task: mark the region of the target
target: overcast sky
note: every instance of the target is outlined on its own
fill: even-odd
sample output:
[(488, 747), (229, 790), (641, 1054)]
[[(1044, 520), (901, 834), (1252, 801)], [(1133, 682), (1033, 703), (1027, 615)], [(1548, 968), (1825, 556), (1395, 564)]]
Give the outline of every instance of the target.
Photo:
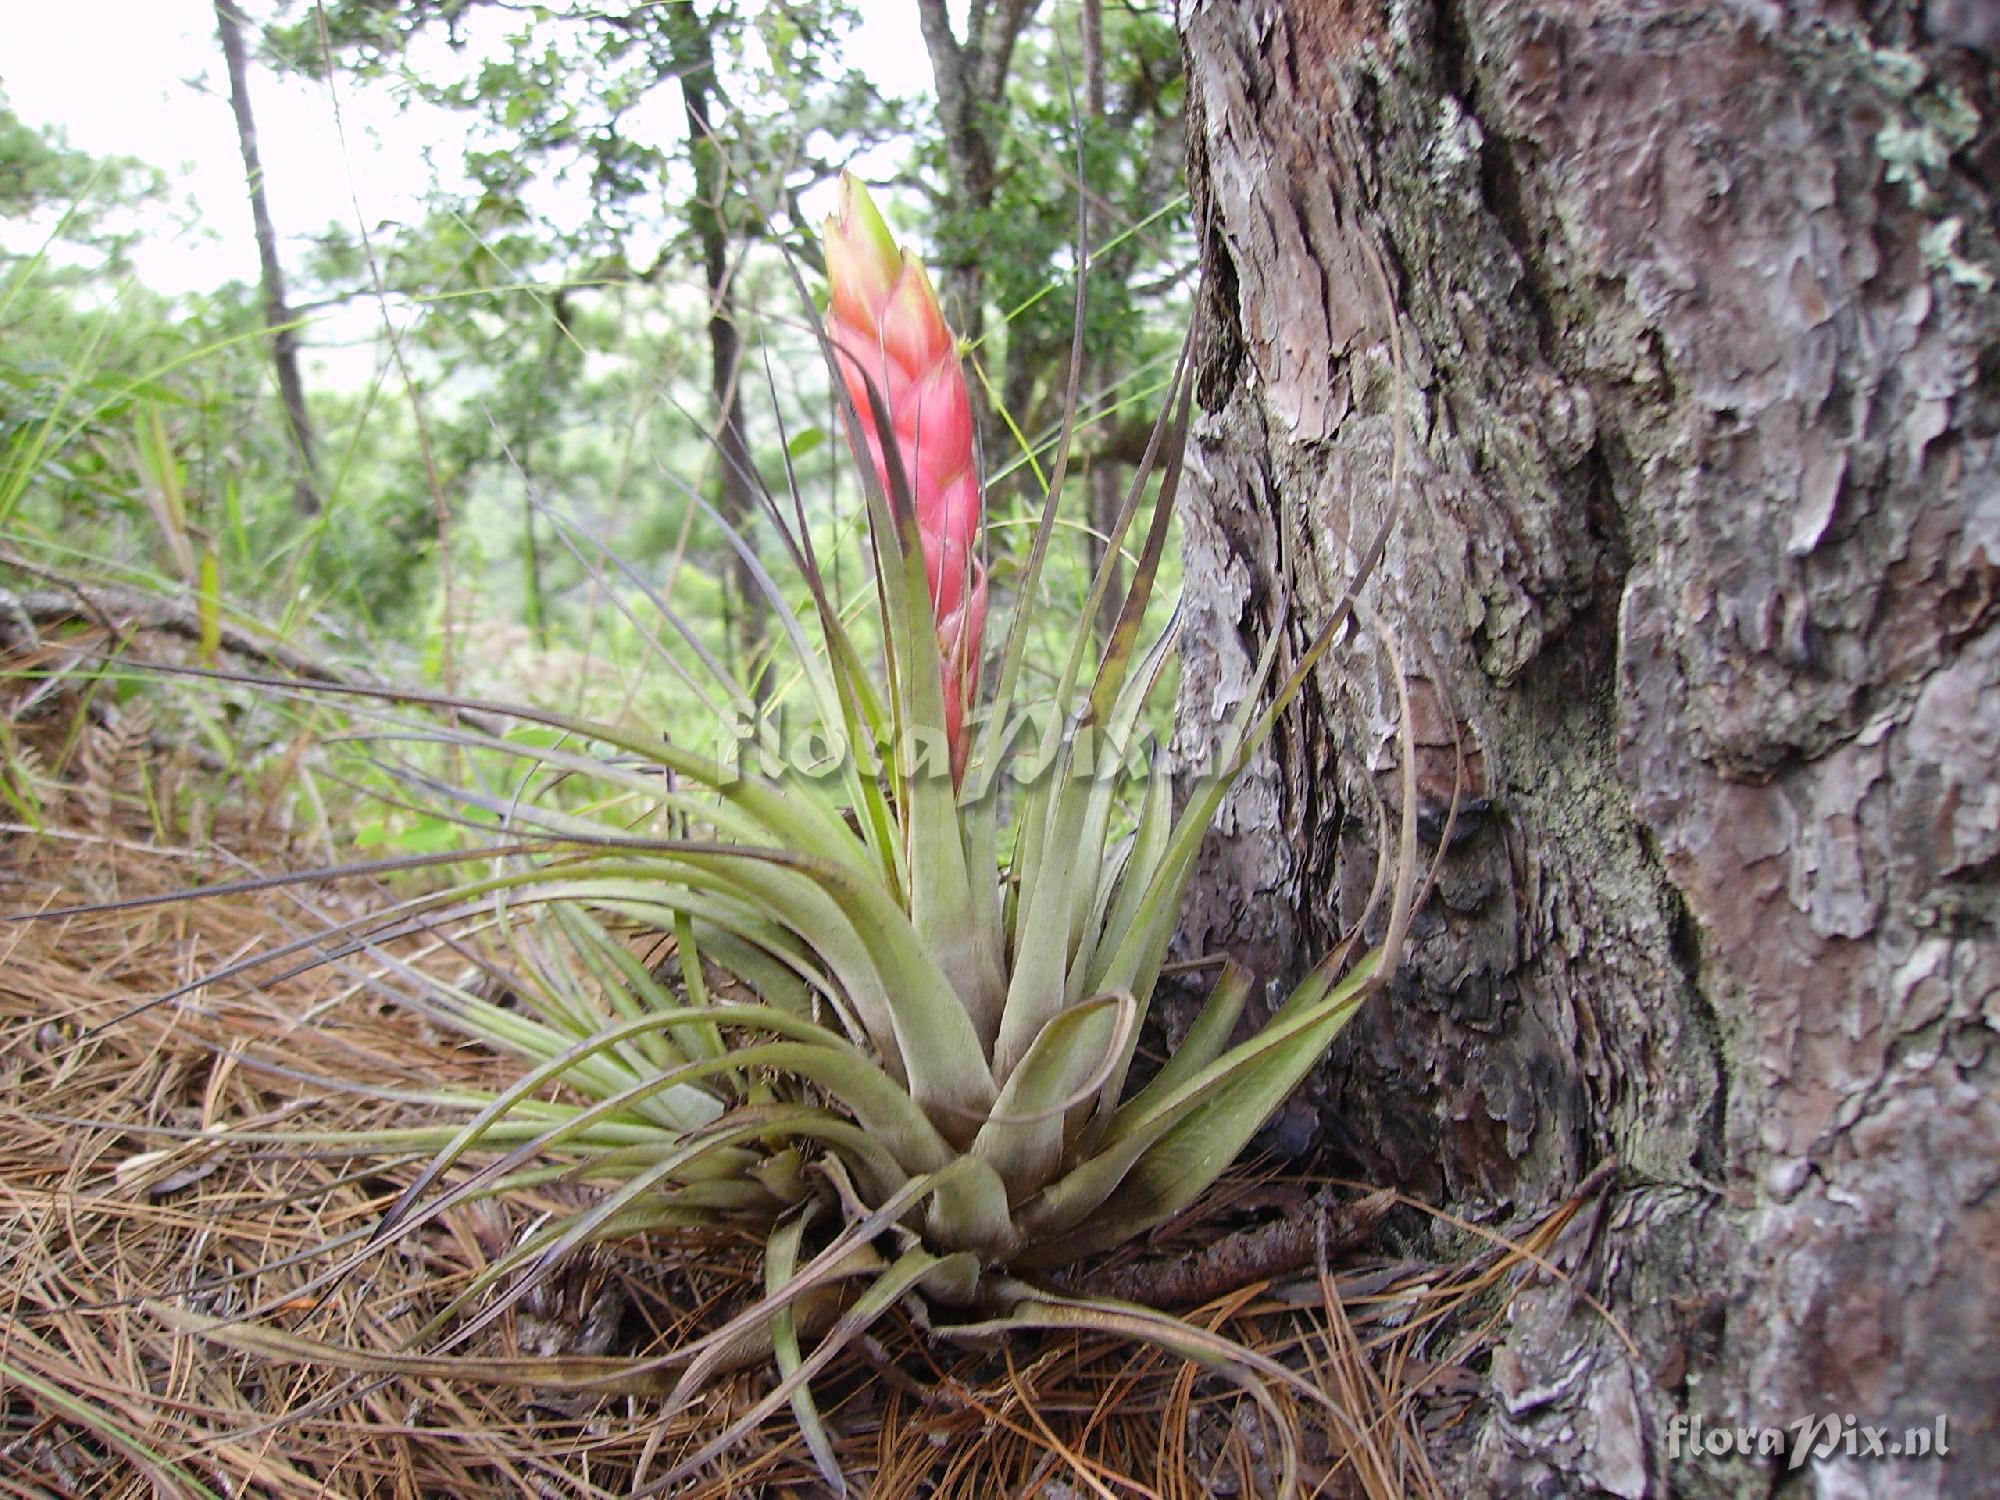
[[(95, 155), (135, 155), (169, 171), (175, 199), (193, 199), (197, 216), (187, 230), (148, 242), (135, 257), (141, 277), (163, 291), (183, 291), (256, 277), (255, 250), (210, 0), (95, 0), (91, 5), (43, 6), (0, 0), (0, 87), (25, 123), (63, 125), (72, 145)], [(328, 87), (255, 70), (250, 84), (274, 218), (282, 237), (309, 235), (332, 221), (352, 225), (408, 217), (429, 176), (423, 145), (462, 139), (464, 126), (443, 112), (399, 111), (391, 91), (338, 78), (338, 118)], [(928, 92), (929, 76), (912, 0), (857, 0), (862, 20), (849, 49), (885, 92)], [(668, 139), (677, 135), (676, 98), (660, 96), (660, 129)]]

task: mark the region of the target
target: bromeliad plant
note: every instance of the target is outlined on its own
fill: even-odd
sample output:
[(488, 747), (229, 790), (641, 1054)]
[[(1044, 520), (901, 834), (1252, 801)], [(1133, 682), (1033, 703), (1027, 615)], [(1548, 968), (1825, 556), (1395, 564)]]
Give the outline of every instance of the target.
[[(461, 1346), (580, 1245), (647, 1230), (720, 1223), (753, 1226), (766, 1237), (767, 1295), (708, 1335), (646, 1368), (668, 1370), (679, 1397), (761, 1348), (782, 1372), (769, 1395), (682, 1467), (697, 1465), (788, 1400), (830, 1481), (840, 1481), (808, 1387), (811, 1375), (891, 1307), (909, 1302), (941, 1337), (994, 1338), (1015, 1329), (1083, 1324), (1156, 1341), (1249, 1379), (1319, 1397), (1281, 1365), (1157, 1312), (1053, 1291), (1045, 1274), (1126, 1242), (1190, 1205), (1229, 1166), (1393, 966), (1413, 901), (1410, 859), (1376, 881), (1386, 936), (1362, 952), (1358, 928), (1246, 1040), (1235, 1037), (1252, 980), (1227, 964), (1184, 1041), (1142, 1087), (1127, 1086), (1202, 839), (1234, 779), (1352, 613), (1346, 605), (1275, 687), (1277, 628), (1252, 692), (1178, 814), (1164, 767), (1127, 768), (1127, 749), (1174, 649), (1175, 629), (1140, 639), (1169, 531), (1188, 406), (1185, 355), (1081, 619), (1092, 620), (1135, 523), (1146, 518), (1115, 628), (1093, 662), (1088, 628), (1077, 627), (1043, 729), (1020, 731), (1022, 665), (1066, 470), (1074, 397), (998, 660), (981, 656), (989, 597), (970, 401), (958, 350), (922, 268), (850, 177), (824, 235), (831, 296), (822, 336), (863, 480), (881, 650), (862, 646), (817, 559), (800, 504), (770, 517), (811, 601), (801, 614), (738, 540), (793, 651), (784, 701), (808, 718), (832, 768), (763, 775), (632, 730), (498, 705), (455, 703), (457, 741), (528, 766), (515, 793), (458, 786), (450, 794), (508, 832), (494, 874), (403, 903), (389, 917), (427, 930), (481, 924), (504, 939), (482, 963), (503, 976), (511, 1004), (472, 984), (441, 986), (378, 949), (438, 1019), (529, 1064), (513, 1086), (490, 1096), (440, 1095), (465, 1121), (364, 1144), (439, 1149), (372, 1236), (376, 1249), (466, 1198), (569, 1172), (612, 1184), (590, 1207), (538, 1229), (443, 1311), (428, 1336)], [(509, 714), (561, 731), (531, 746), (497, 726)], [(1403, 849), (1413, 847), (1406, 727)], [(565, 786), (562, 802), (528, 795), (537, 777)], [(644, 932), (673, 950), (663, 965), (635, 939)], [(716, 684), (737, 694), (721, 665), (703, 655)]]

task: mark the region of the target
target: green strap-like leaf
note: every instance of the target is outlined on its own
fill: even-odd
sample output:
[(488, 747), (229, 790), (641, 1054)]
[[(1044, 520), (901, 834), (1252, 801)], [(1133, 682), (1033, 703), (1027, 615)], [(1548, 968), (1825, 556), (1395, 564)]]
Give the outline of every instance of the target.
[(1112, 906), (1103, 921), (1081, 988), (1085, 993), (1102, 991), (1108, 965), (1121, 948), (1156, 877), (1172, 832), (1172, 781), (1163, 767), (1156, 766), (1148, 782), (1144, 803)]
[(376, 1240), (385, 1239), (445, 1171), (478, 1143), (492, 1125), (550, 1083), (573, 1072), (578, 1063), (650, 1029), (666, 1029), (695, 1020), (724, 1022), (773, 1031), (796, 1040), (741, 1049), (725, 1057), (695, 1060), (659, 1078), (642, 1081), (646, 1087), (664, 1087), (764, 1061), (793, 1069), (830, 1089), (909, 1171), (936, 1170), (954, 1155), (903, 1091), (848, 1044), (812, 1023), (767, 1007), (680, 1007), (610, 1028), (525, 1074), (466, 1124), (396, 1201), (377, 1230)]
[(1123, 1048), (1126, 1035), (1136, 1024), (1136, 1002), (1128, 993), (1098, 996), (1067, 1008), (1045, 1025), (1001, 1091), (990, 1118), (972, 1144), (971, 1155), (991, 1163), (1005, 1182), (1011, 1202), (1019, 1202), (1054, 1177), (1063, 1160), (1066, 1116), (1080, 1106), (1093, 1104)]
[[(963, 828), (944, 735), (945, 714), (940, 656), (929, 601), (927, 574), (920, 544), (901, 558), (902, 586), (891, 594), (902, 606), (890, 619), (899, 661), (905, 664), (900, 732), (912, 750), (912, 764), (902, 781), (903, 821), (908, 854), (910, 919), (923, 948), (946, 979), (977, 1036), (993, 1034), (1003, 994), (999, 954), (993, 950), (989, 928), (975, 919)], [(924, 755), (920, 740), (933, 735), (939, 752)]]
[[(1172, 1051), (1158, 1073), (1128, 1102), (1134, 1117), (1144, 1117), (1159, 1101), (1172, 1096), (1223, 1053), (1253, 986), (1255, 975), (1232, 959), (1225, 959), (1223, 968), (1188, 1033)], [(1108, 1087), (1102, 1097), (1106, 1107), (1093, 1127), (1099, 1134), (1108, 1126), (1119, 1102), (1120, 1093)]]
[[(477, 1314), (454, 1327), (446, 1346), (467, 1342), (496, 1320), (575, 1249), (593, 1238), (614, 1215), (670, 1183), (689, 1163), (710, 1152), (773, 1133), (811, 1135), (824, 1112), (808, 1107), (745, 1110), (725, 1119), (581, 1211), (544, 1228), (489, 1265), (412, 1337), (419, 1344), (457, 1321), (464, 1309), (485, 1300)], [(754, 1181), (714, 1184), (732, 1191), (730, 1202), (747, 1190), (762, 1192)], [(504, 1293), (487, 1300), (489, 1288), (518, 1271), (523, 1271)]]
[(1096, 921), (1109, 901), (1109, 878), (1105, 849), (1111, 811), (1120, 793), (1130, 784), (1123, 761), (1133, 750), (1138, 721), (1172, 655), (1178, 632), (1178, 619), (1149, 650), (1147, 658), (1126, 683), (1095, 746), (1097, 763), (1077, 770), (1090, 775), (1090, 798), (1078, 844), (1080, 864), (1073, 879), (1068, 934), (1070, 982), (1065, 995), (1073, 1001), (1090, 992), (1080, 987), (1102, 928)]
[(1090, 783), (1069, 773), (1066, 748), (1048, 834), (1044, 842), (1033, 889), (1017, 930), (1012, 974), (993, 1054), (993, 1076), (1004, 1083), (1028, 1052), (1039, 1034), (1067, 1004), (1068, 942), (1071, 885), (1079, 853), (1078, 845), (1090, 798)]
[[(501, 1317), (577, 1247), (596, 1238), (603, 1225), (621, 1210), (661, 1189), (689, 1161), (708, 1151), (755, 1135), (757, 1126), (721, 1131), (709, 1139), (689, 1142), (678, 1152), (634, 1176), (581, 1211), (545, 1227), (545, 1231), (516, 1246), (484, 1268), (411, 1337), (410, 1347), (422, 1346), (447, 1326), (457, 1325), (442, 1346), (447, 1349), (471, 1340)], [(491, 1299), (486, 1295), (495, 1284), (518, 1271), (522, 1272), (507, 1289)], [(474, 1315), (459, 1323), (460, 1314), (483, 1299), (484, 1303)]]
[(777, 1310), (794, 1303), (831, 1278), (854, 1274), (857, 1266), (866, 1266), (873, 1255), (872, 1242), (892, 1225), (896, 1225), (927, 1198), (959, 1179), (989, 1169), (960, 1157), (938, 1171), (915, 1179), (859, 1218), (844, 1225), (839, 1234), (815, 1256), (811, 1262), (777, 1289), (706, 1335), (656, 1359), (660, 1365), (686, 1364), (669, 1400), (675, 1407), (699, 1390), (746, 1335), (767, 1327)]
[[(690, 863), (720, 870), (730, 859), (739, 862), (731, 874), (747, 883), (761, 880), (753, 866), (762, 863), (806, 874), (840, 910), (863, 954), (864, 962), (830, 949), (845, 946), (843, 934), (822, 918), (800, 934), (823, 954), (859, 1009), (857, 986), (875, 985), (894, 1031), (894, 1041), (918, 1103), (930, 1109), (948, 1134), (962, 1140), (970, 1131), (963, 1121), (984, 1111), (993, 1101), (993, 1082), (969, 1018), (951, 984), (901, 908), (880, 886), (840, 866), (778, 851), (744, 850), (684, 855)], [(761, 881), (774, 902), (786, 898), (778, 882)]]
[(974, 1251), (988, 1261), (1004, 1261), (1019, 1245), (1009, 1213), (1009, 1193), (998, 1172), (976, 1156), (961, 1156), (957, 1169), (948, 1178), (941, 1173), (925, 1215), (930, 1243), (936, 1248)]
[[(1133, 1100), (1117, 1112), (1099, 1149), (1016, 1213), (1029, 1249), (1017, 1262), (1025, 1267), (1057, 1265), (1139, 1234), (1203, 1192), (1312, 1065), (1370, 992), (1380, 956), (1370, 952), (1336, 986), (1318, 969), (1301, 984), (1315, 999), (1228, 1051), (1171, 1092)], [(1148, 1157), (1172, 1137), (1174, 1142), (1160, 1156)], [(1189, 1124), (1199, 1114), (1203, 1122), (1197, 1130)]]

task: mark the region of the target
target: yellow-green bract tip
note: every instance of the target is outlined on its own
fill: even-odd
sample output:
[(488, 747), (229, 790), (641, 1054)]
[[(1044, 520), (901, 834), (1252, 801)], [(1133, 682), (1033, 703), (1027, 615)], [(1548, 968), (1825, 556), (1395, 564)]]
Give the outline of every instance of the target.
[(827, 261), (836, 315), (857, 326), (873, 328), (902, 270), (901, 255), (893, 235), (863, 184), (850, 173), (842, 172), (837, 209), (824, 226)]

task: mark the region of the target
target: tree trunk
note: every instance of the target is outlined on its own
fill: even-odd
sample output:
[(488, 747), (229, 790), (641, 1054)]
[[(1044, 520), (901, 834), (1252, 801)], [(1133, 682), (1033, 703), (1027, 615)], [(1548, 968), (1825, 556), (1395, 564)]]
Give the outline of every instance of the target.
[(963, 39), (953, 30), (947, 0), (917, 0), (920, 25), (932, 66), (951, 192), (949, 213), (970, 231), (947, 229), (947, 253), (939, 289), (947, 314), (960, 336), (977, 343), (984, 331), (984, 279), (980, 248), (998, 184), (997, 152), (988, 115), (1002, 102), (1018, 39), (1042, 0), (966, 0)]
[(268, 205), (247, 81), (247, 56), (242, 34), (243, 17), (234, 0), (216, 0), (215, 13), (230, 88), (230, 101), (243, 161), (259, 256), (267, 324), (272, 336), (272, 356), (282, 405), (298, 469), (294, 506), (303, 515), (317, 515), (321, 505), (312, 431), (298, 364), (298, 344), (277, 250), (277, 238)]
[[(1208, 273), (1190, 485), (1182, 745), (1203, 741), (1238, 696), (1287, 587), (1301, 640), (1391, 502), (1393, 315), (1405, 357), (1412, 474), (1371, 602), (1409, 657), (1430, 837), (1451, 790), (1453, 712), (1466, 749), (1469, 801), (1400, 980), (1350, 1030), (1306, 1096), (1328, 1160), (1493, 1222), (1549, 1204), (1605, 1157), (1620, 1163), (1613, 1190), (1566, 1235), (1556, 1258), (1637, 1343), (1559, 1282), (1517, 1296), (1472, 1419), (1440, 1439), (1455, 1494), (1892, 1496), (1988, 1494), (2000, 1456), (2000, 1064), (2000, 789), (2000, 309), (1993, 225), (2000, 160), (1993, 9), (1969, 3), (1768, 6), (1448, 0), (1432, 5), (1195, 0), (1184, 11), (1192, 168)], [(1328, 665), (1237, 795), (1209, 849), (1184, 940), (1296, 972), (1356, 911), (1373, 868), (1376, 792), (1393, 793), (1395, 699), (1365, 641)], [(1865, 1432), (1793, 1471), (1782, 1457), (1692, 1454), (1676, 1419), (1773, 1428), (1848, 1414), (1892, 1443), (1943, 1416), (1949, 1458), (1868, 1458)]]
[[(716, 414), (716, 447), (719, 463), (718, 513), (748, 546), (754, 546), (758, 496), (753, 459), (748, 442), (742, 386), (743, 351), (728, 228), (722, 212), (727, 187), (727, 163), (713, 133), (711, 106), (718, 88), (709, 21), (688, 9), (668, 21), (673, 70), (681, 86), (694, 184), (688, 212), (701, 255), (709, 307), (706, 328), (710, 359), (710, 386)], [(762, 703), (769, 692), (761, 660), (767, 609), (751, 560), (731, 546), (726, 569), (732, 585), (726, 605), (737, 669), (753, 700)]]

